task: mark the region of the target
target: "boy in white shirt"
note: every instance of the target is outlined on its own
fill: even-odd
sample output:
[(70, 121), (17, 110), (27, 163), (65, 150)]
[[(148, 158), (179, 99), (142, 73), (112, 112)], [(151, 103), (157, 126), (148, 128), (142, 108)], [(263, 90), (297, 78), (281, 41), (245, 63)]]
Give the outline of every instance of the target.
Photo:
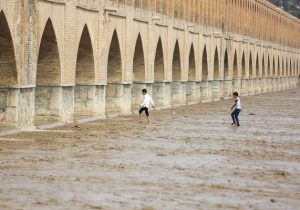
[(147, 94), (147, 90), (143, 88), (142, 93), (144, 96), (144, 101), (140, 106), (139, 114), (140, 118), (140, 122), (142, 123), (142, 112), (146, 111), (145, 112), (145, 115), (146, 113), (148, 123), (150, 123), (150, 120), (149, 109), (152, 104), (153, 109), (154, 108), (154, 104), (152, 98)]
[(234, 107), (235, 108), (231, 115), (233, 122), (231, 125), (235, 125), (240, 126), (239, 119), (238, 117), (241, 111), (241, 104), (239, 96), (238, 98), (238, 93), (236, 92), (233, 93), (233, 97), (235, 104), (231, 107), (231, 111)]

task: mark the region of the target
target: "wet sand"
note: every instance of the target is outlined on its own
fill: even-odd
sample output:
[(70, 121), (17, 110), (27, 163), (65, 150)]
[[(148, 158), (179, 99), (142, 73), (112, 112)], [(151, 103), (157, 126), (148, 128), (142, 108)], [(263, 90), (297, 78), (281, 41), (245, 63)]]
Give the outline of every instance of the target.
[(300, 87), (299, 89), (242, 98), (241, 128), (231, 126), (230, 111), (231, 101), (222, 101), (152, 112), (152, 121), (150, 125), (138, 123), (137, 116), (131, 116), (99, 121), (82, 125), (70, 125), (49, 131), (26, 132), (17, 135), (0, 138), (0, 209), (65, 209), (141, 209), (145, 210), (164, 209), (273, 209), (300, 209)]

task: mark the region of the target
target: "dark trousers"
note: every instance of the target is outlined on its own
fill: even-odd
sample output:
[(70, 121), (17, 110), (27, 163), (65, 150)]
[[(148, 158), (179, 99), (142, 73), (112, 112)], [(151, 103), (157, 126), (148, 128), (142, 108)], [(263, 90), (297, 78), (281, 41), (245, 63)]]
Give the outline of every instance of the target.
[(235, 109), (232, 113), (231, 115), (232, 119), (235, 124), (239, 125), (239, 121), (238, 117), (240, 113), (241, 109)]

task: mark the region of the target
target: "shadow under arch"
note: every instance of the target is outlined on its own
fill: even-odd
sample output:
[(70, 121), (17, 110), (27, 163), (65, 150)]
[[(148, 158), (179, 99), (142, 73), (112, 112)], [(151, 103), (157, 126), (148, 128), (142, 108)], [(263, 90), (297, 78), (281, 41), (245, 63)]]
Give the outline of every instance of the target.
[(146, 71), (145, 60), (144, 49), (141, 34), (139, 33), (137, 37), (135, 47), (133, 59), (133, 83), (131, 86), (131, 104), (132, 112), (136, 112), (139, 106), (143, 100), (142, 90), (147, 88), (146, 87), (146, 81), (145, 83), (146, 77)]
[(81, 35), (77, 53), (76, 69), (75, 73), (74, 106), (74, 111), (75, 117), (80, 116), (89, 116), (94, 115), (95, 111), (94, 103), (95, 95), (95, 70), (94, 55), (92, 43), (89, 31), (87, 25), (84, 25)]
[(15, 52), (12, 35), (4, 12), (0, 10), (0, 125), (3, 123), (10, 123), (17, 124), (18, 106), (19, 105), (11, 104), (12, 98), (16, 98), (18, 95), (18, 74), (16, 62)]
[(110, 116), (121, 114), (123, 106), (122, 101), (124, 87), (122, 84), (122, 62), (121, 53), (118, 34), (116, 28), (113, 33), (110, 45), (109, 50), (107, 65), (107, 82), (105, 98), (105, 104), (106, 114)]

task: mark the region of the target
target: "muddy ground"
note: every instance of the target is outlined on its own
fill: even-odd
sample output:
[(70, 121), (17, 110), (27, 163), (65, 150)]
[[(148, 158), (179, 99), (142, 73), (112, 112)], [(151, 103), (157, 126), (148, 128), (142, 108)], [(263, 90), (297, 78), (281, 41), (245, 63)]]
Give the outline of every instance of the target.
[(78, 126), (70, 125), (49, 131), (28, 132), (0, 138), (0, 209), (50, 209), (141, 209), (145, 210), (174, 209), (182, 210), (189, 209), (271, 209), (294, 210), (300, 208), (300, 87), (299, 89), (242, 98), (241, 128), (231, 126), (229, 117), (231, 101), (222, 101), (152, 112), (152, 121), (150, 125), (138, 123), (137, 116), (124, 117), (99, 121)]

